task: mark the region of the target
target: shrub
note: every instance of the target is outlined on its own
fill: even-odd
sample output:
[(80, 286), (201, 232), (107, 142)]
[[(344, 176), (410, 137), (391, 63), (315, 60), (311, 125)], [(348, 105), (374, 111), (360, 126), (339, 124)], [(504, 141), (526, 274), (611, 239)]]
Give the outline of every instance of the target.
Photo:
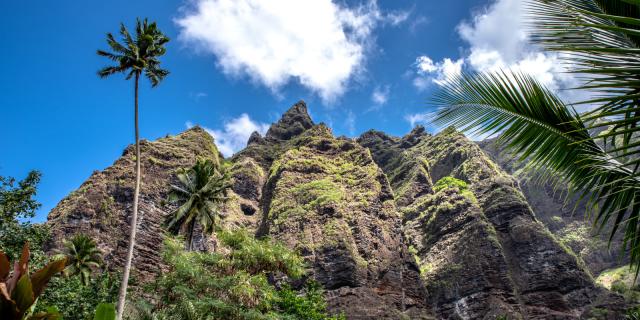
[(94, 318), (94, 311), (99, 304), (105, 302), (115, 302), (118, 292), (120, 280), (119, 276), (104, 272), (90, 281), (87, 285), (84, 285), (80, 277), (56, 277), (49, 283), (49, 287), (39, 300), (38, 307), (45, 309), (49, 307), (56, 307), (65, 320), (89, 320)]
[(182, 240), (171, 238), (166, 239), (163, 257), (170, 269), (151, 284), (149, 290), (157, 293), (155, 304), (145, 303), (137, 307), (137, 319), (166, 319), (181, 318), (181, 314), (188, 315), (189, 319), (336, 319), (327, 314), (324, 300), (319, 286), (311, 282), (298, 291), (292, 289), (287, 283), (286, 279), (299, 278), (304, 275), (304, 266), (302, 258), (282, 245), (270, 239), (258, 240), (243, 230), (233, 232), (223, 231), (218, 234), (223, 246), (218, 253), (188, 252), (183, 249)]
[(473, 193), (469, 188), (466, 182), (462, 180), (450, 176), (446, 176), (437, 181), (433, 188), (434, 192), (438, 193), (443, 190), (452, 188), (459, 190), (460, 194), (475, 202), (476, 199)]

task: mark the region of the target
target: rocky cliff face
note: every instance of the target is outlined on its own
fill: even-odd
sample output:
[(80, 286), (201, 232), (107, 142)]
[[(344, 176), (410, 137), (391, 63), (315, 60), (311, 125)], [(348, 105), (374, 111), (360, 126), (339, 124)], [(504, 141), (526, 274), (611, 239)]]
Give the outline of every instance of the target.
[[(612, 310), (618, 308), (619, 298), (611, 296), (606, 290), (596, 287), (588, 271), (570, 249), (562, 245), (535, 216), (514, 179), (496, 166), (478, 146), (453, 129), (448, 129), (433, 137), (425, 133), (422, 128), (418, 128), (403, 138), (392, 138), (378, 132), (368, 132), (358, 139), (361, 144), (371, 148), (374, 158), (385, 170), (394, 184), (399, 208), (403, 214), (405, 238), (419, 265), (428, 293), (427, 298), (435, 313), (444, 318), (491, 319), (499, 315), (508, 314), (515, 318), (532, 319), (569, 319), (586, 316), (593, 307)], [(444, 177), (450, 176), (465, 181), (470, 187), (466, 192), (457, 188), (445, 188), (434, 193), (433, 184)]]
[[(129, 146), (114, 164), (102, 171), (96, 171), (77, 189), (60, 202), (49, 214), (47, 223), (52, 229), (53, 241), (50, 247), (59, 247), (63, 239), (78, 233), (84, 233), (95, 239), (103, 253), (105, 262), (112, 268), (119, 268), (123, 265), (127, 249), (130, 217), (132, 209), (135, 175), (135, 147)], [(170, 185), (175, 179), (175, 171), (179, 168), (192, 166), (198, 156), (210, 158), (219, 161), (221, 157), (210, 135), (200, 128), (196, 127), (176, 136), (163, 138), (156, 141), (141, 141), (141, 149), (142, 183), (141, 188), (136, 251), (133, 263), (135, 267), (133, 277), (140, 280), (149, 279), (157, 274), (161, 266), (160, 252), (163, 241), (162, 225), (166, 216), (172, 210), (165, 204)]]
[(516, 159), (514, 155), (507, 152), (498, 144), (497, 139), (489, 139), (478, 143), (485, 153), (506, 172), (512, 175), (517, 180), (526, 199), (540, 221), (557, 237), (560, 242), (569, 247), (583, 260), (594, 277), (606, 269), (614, 268), (628, 263), (628, 255), (620, 254), (622, 245), (622, 237), (616, 237), (609, 247), (608, 240), (610, 229), (606, 229), (597, 234), (593, 230), (592, 225), (585, 215), (586, 211), (584, 201), (579, 201), (578, 196), (568, 197), (566, 187), (548, 182), (537, 181), (535, 174), (523, 169), (524, 164)]
[[(227, 228), (246, 228), (261, 236), (275, 237), (297, 251), (308, 261), (309, 275), (324, 286), (330, 310), (344, 312), (348, 319), (492, 319), (503, 314), (515, 319), (576, 319), (598, 314), (614, 319), (623, 306), (619, 297), (595, 285), (583, 263), (538, 220), (514, 178), (501, 169), (475, 144), (451, 129), (432, 137), (419, 127), (400, 139), (373, 130), (356, 139), (336, 138), (325, 125), (313, 123), (303, 102), (298, 102), (263, 137), (256, 133), (251, 136), (247, 147), (229, 160), (233, 179), (230, 200), (226, 206), (222, 223)], [(85, 232), (95, 237), (110, 260), (118, 267), (125, 255), (133, 180), (133, 158), (129, 148), (112, 167), (96, 173), (50, 213), (49, 222), (56, 235), (55, 246), (63, 238), (77, 232)], [(197, 155), (218, 159), (219, 155), (211, 139), (203, 130), (196, 128), (177, 136), (143, 143), (144, 182), (142, 192), (140, 235), (134, 264), (140, 276), (149, 278), (159, 271), (159, 246), (162, 238), (161, 223), (170, 210), (163, 201), (176, 168), (191, 166)], [(450, 176), (465, 181), (469, 189), (458, 187), (433, 188), (439, 180)], [(206, 249), (207, 239), (202, 239), (200, 247)]]

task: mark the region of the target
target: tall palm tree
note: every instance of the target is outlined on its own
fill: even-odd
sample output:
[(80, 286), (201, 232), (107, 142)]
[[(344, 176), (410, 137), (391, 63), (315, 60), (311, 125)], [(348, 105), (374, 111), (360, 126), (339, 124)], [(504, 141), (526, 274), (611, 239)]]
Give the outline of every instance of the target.
[(201, 227), (204, 234), (210, 234), (214, 229), (221, 207), (227, 199), (226, 194), (230, 186), (228, 171), (224, 170), (217, 165), (212, 160), (208, 159), (199, 158), (194, 166), (187, 170), (183, 169), (178, 172), (177, 177), (180, 185), (171, 185), (172, 189), (169, 195), (169, 201), (181, 205), (166, 219), (167, 226), (171, 232), (178, 233), (182, 228), (186, 227), (187, 237), (187, 249), (192, 251), (193, 245), (193, 239), (195, 227), (197, 222)]
[(97, 54), (113, 61), (115, 65), (105, 67), (98, 71), (98, 75), (103, 78), (119, 73), (126, 73), (126, 80), (134, 78), (134, 114), (135, 136), (136, 162), (135, 171), (136, 177), (134, 197), (130, 228), (129, 244), (118, 301), (118, 313), (117, 318), (121, 320), (125, 302), (136, 234), (139, 195), (141, 176), (141, 162), (139, 138), (138, 103), (139, 80), (142, 74), (151, 82), (152, 87), (156, 86), (170, 73), (160, 67), (159, 57), (165, 54), (166, 50), (165, 45), (169, 40), (157, 27), (155, 22), (141, 21), (137, 18), (135, 38), (131, 36), (125, 25), (121, 24), (120, 31), (123, 43), (118, 42), (111, 33), (107, 33), (107, 42), (112, 52), (98, 50)]
[(101, 253), (97, 246), (95, 241), (89, 237), (83, 234), (79, 234), (68, 240), (64, 240), (64, 248), (59, 255), (62, 258), (66, 258), (67, 263), (63, 272), (65, 276), (72, 276), (79, 275), (84, 286), (89, 284), (93, 268), (97, 268), (101, 265), (102, 261)]
[(546, 49), (560, 52), (571, 71), (580, 75), (584, 82), (578, 89), (590, 90), (596, 97), (577, 103), (589, 105), (593, 110), (581, 114), (529, 75), (508, 71), (481, 73), (466, 73), (450, 78), (434, 96), (432, 101), (439, 109), (434, 118), (435, 123), (443, 126), (454, 125), (465, 131), (486, 134), (501, 134), (499, 139), (508, 149), (520, 155), (520, 160), (527, 160), (529, 168), (542, 170), (542, 178), (560, 177), (558, 183), (566, 183), (572, 192), (587, 200), (589, 216), (600, 230), (611, 222), (612, 228), (610, 239), (621, 229), (624, 234), (624, 248), (628, 250), (637, 275), (640, 268), (640, 142), (638, 138), (640, 115), (640, 0), (524, 0), (533, 41)]

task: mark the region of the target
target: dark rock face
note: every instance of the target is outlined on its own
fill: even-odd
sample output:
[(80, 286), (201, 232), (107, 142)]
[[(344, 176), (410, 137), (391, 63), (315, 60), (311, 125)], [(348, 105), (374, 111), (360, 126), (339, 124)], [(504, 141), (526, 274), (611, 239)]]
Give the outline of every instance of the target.
[(399, 318), (403, 313), (412, 314), (416, 317), (426, 317), (428, 312), (424, 303), (424, 290), (419, 282), (402, 282), (403, 277), (418, 279), (418, 272), (412, 260), (403, 258), (407, 255), (401, 240), (401, 220), (395, 207), (390, 187), (383, 173), (373, 161), (367, 150), (351, 140), (334, 138), (329, 129), (322, 125), (317, 125), (295, 138), (291, 148), (287, 151), (272, 165), (265, 188), (262, 222), (258, 234), (280, 239), (303, 254), (312, 267), (310, 274), (326, 288), (330, 309), (344, 311), (348, 318)]
[[(607, 309), (609, 319), (616, 319), (622, 307), (621, 298), (596, 285), (581, 261), (538, 220), (515, 179), (492, 162), (479, 147), (454, 130), (449, 129), (432, 137), (420, 126), (404, 137), (391, 137), (381, 132), (369, 131), (356, 140), (334, 136), (326, 125), (313, 123), (302, 100), (289, 109), (264, 137), (257, 133), (251, 135), (247, 147), (229, 159), (233, 186), (220, 223), (226, 228), (244, 228), (279, 240), (300, 253), (309, 265), (308, 275), (324, 286), (329, 310), (343, 313), (350, 319), (492, 319), (506, 314), (511, 319), (586, 319)], [(52, 247), (59, 245), (62, 239), (80, 231), (95, 238), (113, 268), (120, 268), (125, 256), (133, 190), (133, 155), (130, 146), (115, 164), (101, 172), (95, 172), (80, 188), (58, 204), (48, 217), (55, 236)], [(171, 209), (164, 201), (176, 169), (191, 166), (199, 155), (220, 161), (220, 156), (210, 136), (199, 127), (178, 135), (143, 143), (143, 181), (139, 233), (134, 265), (141, 280), (152, 279), (161, 269), (162, 222)], [(468, 183), (468, 191), (455, 188), (433, 189), (437, 181), (450, 175)], [(206, 238), (199, 235), (199, 248), (208, 249), (216, 237)]]
[[(451, 128), (433, 137), (414, 132), (402, 139), (365, 135), (359, 139), (360, 144), (371, 148), (375, 159), (393, 180), (394, 174), (417, 178), (401, 179), (394, 186), (398, 206), (404, 214), (404, 229), (407, 243), (421, 269), (422, 277), (429, 293), (427, 298), (440, 318), (492, 319), (499, 315), (509, 315), (513, 318), (534, 319), (576, 319), (588, 315), (591, 309), (605, 307), (613, 317), (623, 309), (621, 298), (595, 285), (588, 271), (583, 266), (583, 262), (557, 240), (535, 217), (513, 178), (502, 171), (474, 144)], [(450, 175), (468, 183), (472, 192), (462, 193), (457, 188), (449, 188), (435, 193), (429, 190), (435, 181)], [(389, 145), (382, 149), (395, 149), (395, 157), (376, 158), (376, 140)]]
[(271, 126), (266, 135), (267, 138), (283, 140), (288, 140), (300, 134), (314, 125), (308, 113), (306, 103), (303, 101), (299, 101), (287, 111), (277, 123)]
[(579, 201), (577, 196), (567, 199), (566, 194), (567, 190), (561, 185), (555, 185), (551, 183), (536, 183), (535, 176), (523, 170), (523, 163), (515, 161), (515, 156), (505, 151), (498, 144), (497, 139), (489, 139), (479, 143), (480, 147), (505, 171), (510, 174), (514, 174), (527, 202), (535, 213), (537, 218), (555, 235), (561, 243), (571, 248), (585, 263), (592, 275), (596, 276), (606, 269), (614, 268), (628, 263), (628, 255), (620, 255), (623, 240), (618, 235), (609, 248), (608, 244), (609, 229), (602, 230), (599, 235), (594, 232), (585, 214), (586, 210), (584, 201)]
[[(106, 263), (113, 269), (123, 266), (128, 243), (129, 225), (133, 199), (135, 175), (135, 155), (134, 146), (129, 146), (120, 158), (111, 166), (102, 171), (97, 171), (75, 191), (60, 202), (49, 214), (47, 224), (51, 226), (53, 238), (52, 247), (59, 246), (63, 239), (78, 233), (84, 233), (95, 239), (104, 255)], [(179, 135), (152, 141), (141, 141), (141, 153), (142, 181), (140, 199), (136, 252), (133, 263), (135, 268), (133, 275), (139, 280), (143, 281), (155, 276), (161, 267), (160, 251), (163, 240), (162, 224), (171, 210), (164, 204), (171, 184), (175, 179), (175, 172), (178, 168), (191, 167), (198, 156), (219, 160), (219, 154), (210, 135), (197, 126)]]

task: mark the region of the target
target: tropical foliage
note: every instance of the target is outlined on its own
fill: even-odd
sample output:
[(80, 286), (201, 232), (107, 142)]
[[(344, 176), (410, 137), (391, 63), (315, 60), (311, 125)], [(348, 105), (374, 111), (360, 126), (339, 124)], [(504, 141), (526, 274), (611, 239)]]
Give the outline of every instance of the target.
[(51, 307), (55, 307), (65, 320), (90, 320), (94, 318), (94, 311), (99, 304), (104, 303), (114, 303), (118, 293), (120, 277), (104, 271), (97, 275), (87, 284), (83, 284), (80, 277), (54, 277), (49, 283), (47, 288), (38, 301), (38, 310), (45, 310)]
[(11, 260), (17, 260), (20, 256), (24, 243), (29, 241), (33, 247), (31, 261), (40, 267), (45, 262), (46, 258), (43, 251), (39, 250), (49, 237), (49, 233), (46, 227), (28, 222), (21, 222), (17, 219), (25, 220), (35, 217), (35, 211), (41, 206), (34, 198), (37, 192), (37, 186), (42, 175), (37, 171), (30, 171), (26, 178), (18, 182), (12, 177), (6, 177), (0, 176), (0, 247)]
[(127, 73), (126, 80), (134, 78), (134, 112), (136, 163), (135, 171), (136, 177), (129, 241), (129, 245), (118, 302), (118, 319), (122, 319), (128, 284), (137, 226), (138, 203), (141, 179), (141, 159), (139, 138), (138, 103), (139, 80), (142, 73), (150, 82), (153, 87), (157, 86), (170, 72), (161, 68), (159, 57), (166, 53), (165, 45), (169, 42), (169, 38), (164, 35), (157, 27), (155, 22), (149, 23), (147, 19), (143, 21), (137, 19), (134, 39), (122, 23), (120, 30), (123, 43), (118, 42), (111, 33), (107, 33), (107, 43), (112, 51), (97, 50), (97, 54), (115, 62), (115, 65), (107, 66), (98, 71), (98, 75), (103, 78), (119, 73)]
[[(29, 242), (29, 257), (28, 262), (29, 268), (35, 269), (46, 268), (51, 259), (43, 250), (44, 244), (50, 240), (50, 232), (44, 225), (18, 221), (18, 218), (23, 219), (33, 218), (35, 211), (41, 205), (34, 199), (41, 174), (33, 170), (25, 179), (17, 183), (15, 179), (10, 177), (0, 177), (1, 184), (0, 193), (0, 211), (11, 214), (3, 215), (0, 225), (0, 246), (5, 252), (8, 261), (19, 261), (23, 255), (25, 243)], [(37, 303), (30, 316), (45, 317), (37, 319), (56, 319), (60, 317), (70, 320), (80, 320), (93, 319), (96, 306), (102, 302), (110, 302), (115, 299), (118, 287), (117, 278), (104, 271), (98, 278), (90, 282), (88, 286), (82, 285), (80, 277), (74, 277), (67, 279), (55, 276), (51, 278), (46, 286), (46, 290), (42, 290), (37, 299)], [(0, 306), (0, 319), (10, 319), (14, 315), (5, 314), (4, 306)], [(66, 257), (54, 257), (53, 260), (59, 260)]]
[(590, 215), (600, 228), (612, 223), (611, 239), (621, 229), (624, 234), (624, 243), (638, 272), (640, 265), (640, 143), (637, 138), (640, 118), (640, 77), (639, 18), (640, 2), (624, 0), (526, 0), (526, 6), (532, 29), (532, 39), (542, 47), (559, 52), (572, 72), (578, 73), (585, 83), (577, 89), (589, 90), (595, 96), (579, 103), (590, 107), (591, 111), (581, 114), (532, 77), (518, 72), (502, 71), (483, 73), (465, 73), (450, 78), (434, 96), (433, 103), (440, 109), (434, 119), (436, 124), (444, 126), (453, 125), (467, 131), (479, 134), (500, 134), (500, 141), (523, 160), (528, 160), (528, 167), (541, 172), (538, 178), (568, 185), (573, 193), (577, 193), (587, 200)]
[(59, 256), (66, 257), (67, 261), (67, 265), (64, 271), (64, 275), (68, 277), (79, 275), (83, 284), (88, 285), (91, 279), (91, 275), (94, 268), (99, 268), (102, 262), (101, 253), (97, 247), (95, 241), (89, 237), (83, 234), (77, 234), (69, 240), (65, 240), (63, 244), (64, 248)]
[(172, 190), (169, 196), (169, 202), (180, 205), (173, 213), (168, 216), (166, 224), (169, 230), (174, 233), (178, 233), (183, 227), (187, 227), (187, 249), (192, 251), (194, 232), (196, 223), (201, 226), (203, 234), (209, 234), (214, 231), (221, 207), (227, 199), (227, 191), (230, 187), (228, 171), (223, 169), (220, 165), (210, 159), (198, 158), (193, 168), (180, 170), (177, 174), (179, 184), (171, 186)]
[(31, 218), (35, 216), (35, 212), (41, 205), (33, 198), (38, 190), (36, 188), (41, 178), (41, 173), (37, 171), (31, 171), (24, 180), (20, 181), (16, 184), (15, 178), (11, 177), (6, 177), (0, 176), (0, 227), (7, 223), (11, 223), (18, 218)]
[(65, 259), (55, 261), (48, 264), (43, 268), (29, 275), (29, 244), (25, 243), (19, 260), (14, 263), (13, 271), (11, 271), (11, 266), (8, 258), (4, 253), (0, 251), (0, 314), (4, 319), (11, 320), (34, 319), (56, 319), (59, 315), (53, 310), (46, 311), (36, 314), (32, 314), (34, 305), (49, 281), (56, 273), (60, 273), (64, 268), (66, 263)]
[[(186, 252), (178, 239), (166, 239), (163, 259), (170, 266), (170, 271), (159, 277), (150, 289), (159, 295), (157, 304), (138, 305), (138, 319), (333, 319), (327, 313), (322, 294), (318, 286), (310, 283), (300, 292), (294, 290), (285, 284), (287, 279), (299, 279), (304, 273), (304, 264), (301, 258), (281, 244), (268, 239), (258, 240), (243, 230), (233, 232), (221, 231), (218, 235), (224, 247), (223, 253)], [(275, 279), (280, 279), (279, 285), (275, 285)]]

